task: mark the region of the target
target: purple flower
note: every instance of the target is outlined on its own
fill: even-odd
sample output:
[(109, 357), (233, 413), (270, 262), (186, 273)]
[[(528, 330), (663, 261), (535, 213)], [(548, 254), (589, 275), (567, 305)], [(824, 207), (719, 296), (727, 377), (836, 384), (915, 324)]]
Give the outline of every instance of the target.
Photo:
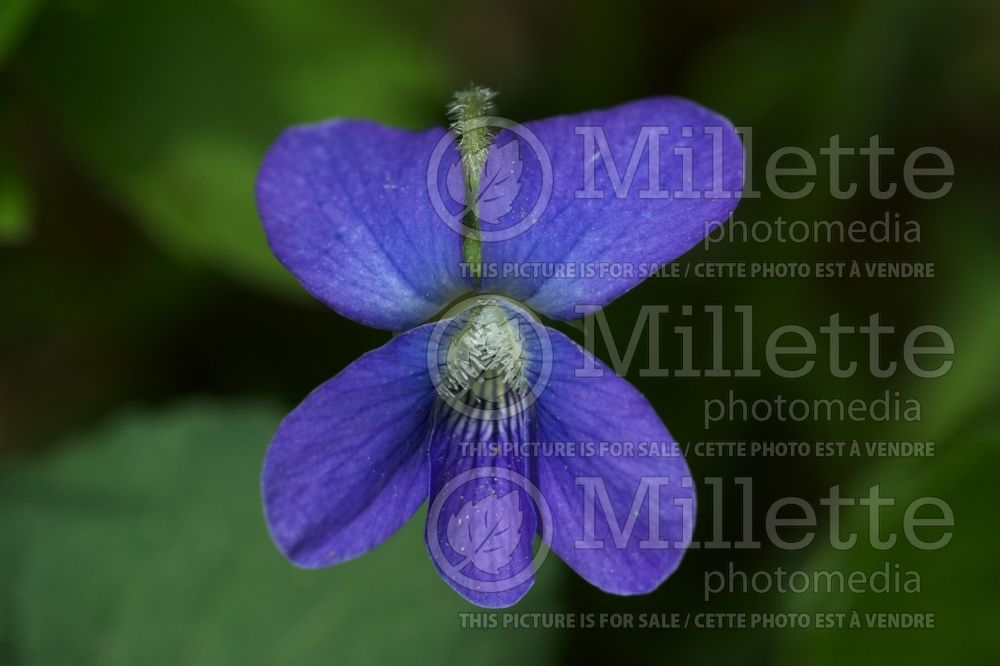
[[(428, 498), (427, 546), (440, 573), (462, 595), (479, 606), (506, 607), (522, 597), (534, 581), (533, 542), (536, 536), (580, 575), (607, 593), (636, 594), (652, 591), (675, 570), (691, 537), (695, 491), (684, 459), (666, 446), (672, 437), (640, 392), (560, 332), (543, 326), (534, 313), (566, 321), (605, 305), (640, 282), (653, 269), (679, 257), (734, 210), (742, 183), (743, 149), (729, 121), (689, 101), (656, 97), (602, 110), (514, 125), (487, 134), (481, 159), (468, 167), (469, 149), (442, 127), (414, 133), (355, 119), (290, 128), (280, 136), (263, 161), (255, 192), (271, 249), (309, 292), (347, 318), (400, 333), (316, 389), (282, 421), (268, 451), (261, 481), (271, 537), (289, 560), (302, 567), (324, 567), (360, 556), (394, 534)], [(466, 140), (474, 130), (470, 124), (458, 132)]]

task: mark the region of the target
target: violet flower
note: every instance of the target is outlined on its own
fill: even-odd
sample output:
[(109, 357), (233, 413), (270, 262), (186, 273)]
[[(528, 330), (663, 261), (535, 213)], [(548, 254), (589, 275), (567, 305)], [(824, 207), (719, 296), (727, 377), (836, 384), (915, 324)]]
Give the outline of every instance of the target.
[[(301, 568), (325, 567), (356, 557), (384, 542), (430, 498), (426, 538), (435, 565), (452, 588), (477, 605), (508, 607), (526, 594), (534, 579), (535, 535), (583, 578), (611, 594), (651, 592), (675, 570), (691, 537), (695, 491), (681, 455), (629, 455), (601, 447), (601, 442), (660, 443), (673, 441), (659, 417), (639, 392), (566, 336), (541, 324), (534, 313), (565, 321), (607, 304), (640, 282), (648, 270), (678, 258), (733, 211), (742, 185), (743, 150), (730, 122), (690, 101), (659, 97), (492, 131), (489, 93), (475, 88), (455, 109), (455, 138), (443, 127), (416, 133), (346, 118), (287, 129), (263, 160), (255, 189), (270, 248), (310, 293), (349, 319), (400, 333), (317, 388), (281, 422), (268, 451), (262, 475), (264, 507), (271, 536), (283, 554)], [(629, 274), (603, 272), (601, 266), (632, 267)]]

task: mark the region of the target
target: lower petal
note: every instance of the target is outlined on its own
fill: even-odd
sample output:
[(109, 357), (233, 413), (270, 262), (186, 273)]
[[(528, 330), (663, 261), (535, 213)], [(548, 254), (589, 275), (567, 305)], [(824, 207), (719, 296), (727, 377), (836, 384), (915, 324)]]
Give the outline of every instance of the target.
[(425, 535), (429, 552), (442, 578), (461, 595), (475, 604), (486, 607), (506, 607), (514, 604), (525, 595), (534, 582), (532, 547), (538, 524), (535, 495), (532, 491), (528, 460), (510, 447), (530, 440), (530, 415), (527, 409), (513, 409), (508, 417), (485, 419), (461, 413), (443, 401), (438, 406), (430, 447), (430, 504)]
[(436, 395), (427, 368), (428, 342), (433, 326), (426, 325), (395, 337), (384, 346), (362, 356), (335, 377), (316, 389), (282, 421), (268, 449), (262, 476), (262, 488), (266, 518), (273, 540), (288, 559), (300, 566), (310, 568), (328, 566), (359, 556), (383, 542), (410, 518), (428, 494), (426, 444), (431, 424), (431, 409)]
[[(618, 594), (640, 594), (654, 590), (676, 569), (692, 536), (696, 494), (689, 470), (663, 423), (641, 393), (564, 335), (552, 330), (552, 374), (536, 407), (536, 435), (544, 453), (547, 443), (560, 443), (562, 455), (540, 455), (537, 461), (537, 483), (553, 515), (551, 547), (563, 560), (589, 582), (607, 592)], [(577, 370), (596, 368), (603, 376), (578, 376)]]

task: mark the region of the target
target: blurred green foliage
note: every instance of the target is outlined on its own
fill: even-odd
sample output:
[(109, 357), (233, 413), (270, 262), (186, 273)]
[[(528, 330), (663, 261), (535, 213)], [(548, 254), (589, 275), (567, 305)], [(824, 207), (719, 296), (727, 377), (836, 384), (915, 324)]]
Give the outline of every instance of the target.
[(267, 0), (156, 0), (138, 3), (127, 0), (104, 0), (92, 3), (54, 2), (28, 49), (29, 74), (73, 146), (93, 174), (170, 250), (221, 266), (241, 278), (260, 284), (295, 288), (294, 282), (269, 253), (255, 212), (253, 188), (256, 169), (268, 145), (287, 125), (339, 116), (367, 117), (415, 127), (437, 119), (427, 116), (425, 100), (440, 100), (445, 93), (443, 60), (378, 8), (294, 0), (278, 3)]
[[(699, 660), (750, 663), (988, 662), (999, 605), (990, 588), (989, 556), (997, 542), (990, 510), (998, 439), (996, 378), (1000, 368), (1000, 279), (995, 271), (1000, 93), (1000, 2), (915, 0), (636, 2), (601, 3), (463, 0), (359, 3), (251, 0), (4, 0), (0, 5), (0, 457), (0, 663), (376, 663), (424, 653), (427, 663), (560, 662)], [(817, 498), (837, 483), (857, 496), (875, 482), (902, 499), (886, 522), (898, 523), (903, 498), (936, 493), (954, 505), (957, 524), (954, 542), (940, 552), (835, 552), (819, 543), (805, 552), (691, 550), (679, 571), (654, 595), (617, 599), (594, 590), (550, 559), (520, 611), (637, 612), (724, 612), (851, 609), (936, 612), (939, 627), (931, 632), (715, 631), (655, 632), (460, 632), (457, 613), (471, 610), (436, 575), (424, 551), (418, 519), (370, 556), (331, 570), (302, 573), (284, 562), (267, 538), (256, 485), (264, 448), (280, 416), (313, 387), (388, 337), (347, 321), (308, 299), (268, 251), (252, 200), (255, 171), (268, 145), (286, 125), (354, 115), (411, 128), (442, 124), (449, 94), (473, 80), (497, 88), (500, 114), (522, 120), (665, 93), (688, 96), (753, 129), (756, 184), (773, 149), (794, 144), (816, 154), (833, 133), (855, 148), (875, 133), (896, 149), (883, 174), (897, 179), (904, 154), (922, 145), (941, 146), (956, 162), (954, 190), (942, 200), (835, 198), (821, 190), (797, 202), (768, 195), (740, 202), (738, 219), (876, 219), (891, 210), (922, 224), (922, 242), (914, 245), (731, 243), (695, 249), (681, 261), (932, 261), (934, 280), (650, 280), (606, 308), (620, 350), (644, 304), (754, 305), (757, 340), (781, 324), (799, 323), (815, 331), (834, 312), (857, 324), (874, 311), (901, 330), (936, 322), (953, 333), (958, 351), (953, 371), (936, 381), (860, 375), (841, 381), (819, 371), (793, 382), (768, 375), (749, 381), (642, 377), (646, 338), (630, 374), (679, 440), (934, 439), (940, 456), (930, 460), (690, 458), (694, 476), (754, 477), (759, 514), (778, 496)], [(925, 580), (921, 595), (858, 598), (731, 594), (703, 603), (703, 572), (737, 562), (741, 569), (872, 569), (886, 558), (918, 570)], [(707, 433), (702, 426), (702, 404), (732, 388), (744, 397), (868, 397), (887, 389), (918, 397), (925, 408), (921, 423), (721, 423)], [(865, 185), (867, 163), (845, 161), (842, 177)], [(726, 496), (726, 530), (740, 529), (741, 505)], [(849, 341), (844, 356), (865, 358), (864, 344)], [(889, 340), (883, 354), (899, 354), (899, 340)], [(695, 538), (711, 538), (703, 516)]]
[(40, 4), (40, 0), (8, 0), (0, 6), (0, 62), (2, 62), (7, 54), (15, 44), (21, 33), (26, 26), (36, 8)]
[[(973, 659), (991, 654), (996, 646), (996, 627), (1000, 620), (1000, 607), (984, 587), (995, 577), (993, 556), (1000, 544), (994, 525), (994, 488), (988, 483), (969, 483), (983, 470), (995, 470), (1000, 463), (1000, 429), (992, 423), (956, 433), (942, 454), (932, 459), (897, 461), (872, 470), (863, 481), (843, 490), (843, 497), (866, 497), (870, 486), (879, 485), (880, 496), (895, 498), (895, 505), (881, 510), (881, 536), (897, 532), (897, 544), (889, 552), (871, 547), (868, 510), (846, 513), (841, 532), (859, 534), (857, 547), (840, 552), (825, 544), (813, 549), (809, 564), (801, 569), (810, 575), (815, 571), (872, 572), (888, 569), (888, 593), (871, 590), (861, 593), (789, 595), (787, 611), (815, 613), (857, 613), (861, 628), (788, 632), (789, 663), (831, 664), (866, 663), (872, 655), (891, 655), (892, 659), (904, 663), (937, 663), (955, 660), (960, 653)], [(953, 539), (941, 549), (921, 550), (907, 543), (900, 527), (910, 503), (922, 497), (943, 498), (955, 514), (956, 528)], [(932, 614), (935, 628), (928, 630), (903, 629), (874, 631), (868, 628), (872, 614)], [(920, 577), (920, 593), (893, 592), (895, 573), (905, 582), (913, 571)], [(932, 543), (942, 532), (922, 531), (915, 527), (917, 537)], [(915, 514), (922, 517), (941, 516), (933, 511), (924, 510)]]
[(31, 207), (27, 190), (25, 184), (0, 154), (0, 243), (15, 243), (24, 241), (29, 233), (31, 222)]
[[(64, 452), (41, 463), (12, 466), (0, 473), (0, 527), (5, 543), (0, 552), (0, 662), (15, 664), (99, 663), (104, 664), (236, 664), (319, 663), (381, 664), (395, 662), (401, 653), (418, 649), (425, 663), (490, 664), (550, 657), (554, 648), (540, 632), (475, 632), (459, 630), (458, 614), (470, 608), (438, 576), (423, 545), (423, 512), (381, 547), (364, 558), (324, 571), (298, 571), (281, 557), (262, 528), (259, 494), (260, 463), (265, 445), (284, 411), (262, 402), (213, 403), (201, 401), (152, 412), (128, 413), (64, 444)], [(555, 594), (560, 570), (548, 566), (523, 605), (526, 611), (559, 607)]]

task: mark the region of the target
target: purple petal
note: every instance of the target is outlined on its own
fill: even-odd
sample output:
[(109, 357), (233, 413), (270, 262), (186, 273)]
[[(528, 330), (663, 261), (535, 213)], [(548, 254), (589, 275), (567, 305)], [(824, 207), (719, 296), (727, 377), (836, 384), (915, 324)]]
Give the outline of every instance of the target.
[[(506, 129), (498, 134), (491, 150), (511, 155), (505, 173), (520, 175), (512, 210), (498, 225), (484, 224), (483, 262), (496, 268), (496, 274), (486, 273), (483, 291), (504, 293), (555, 319), (579, 318), (576, 305), (603, 306), (639, 283), (653, 268), (676, 259), (700, 241), (715, 224), (726, 220), (736, 205), (743, 180), (743, 151), (740, 139), (727, 119), (687, 100), (666, 97), (641, 100), (608, 109), (524, 123), (539, 141), (535, 143)], [(650, 159), (650, 143), (664, 127), (669, 133), (658, 138), (659, 160)], [(627, 170), (637, 144), (635, 175), (630, 184)], [(576, 270), (576, 276), (550, 277), (553, 270)], [(546, 185), (545, 159), (551, 164), (551, 190)], [(619, 178), (613, 179), (606, 160), (613, 159)], [(691, 168), (685, 168), (684, 151), (691, 148)], [(517, 152), (505, 147), (512, 139), (520, 143)], [(545, 200), (547, 190), (551, 193), (540, 212), (534, 207)], [(524, 275), (524, 269), (539, 269), (539, 275)], [(608, 270), (631, 270), (631, 274), (607, 273)], [(607, 140), (607, 151), (602, 150), (601, 131)], [(512, 266), (522, 267), (518, 274), (509, 273)], [(658, 180), (652, 166), (659, 167)]]
[[(442, 127), (416, 133), (359, 120), (337, 120), (290, 128), (281, 135), (265, 156), (256, 185), (257, 202), (270, 246), (281, 263), (296, 276), (308, 291), (343, 315), (369, 326), (401, 331), (424, 322), (467, 289), (460, 275), (462, 237), (442, 220), (432, 204), (427, 185), (429, 161), (446, 132)], [(458, 159), (453, 145), (447, 145), (440, 159), (449, 164)]]
[(533, 584), (532, 546), (538, 523), (527, 459), (508, 449), (488, 447), (499, 443), (526, 442), (530, 439), (529, 413), (525, 411), (514, 413), (508, 419), (482, 420), (460, 414), (441, 402), (430, 446), (431, 485), (429, 510), (425, 535), (429, 552), (442, 578), (454, 589), (471, 602), (484, 607), (508, 607), (521, 599)]
[(365, 354), (332, 379), (317, 388), (282, 421), (268, 450), (261, 479), (266, 517), (272, 538), (286, 557), (299, 566), (311, 568), (335, 564), (356, 557), (377, 546), (405, 523), (427, 496), (428, 479), (426, 442), (430, 432), (432, 405), (436, 395), (427, 368), (427, 345), (433, 326), (427, 325), (397, 336), (380, 348)]
[[(670, 434), (642, 394), (562, 334), (552, 330), (552, 375), (537, 405), (536, 436), (544, 448), (546, 441), (574, 444), (577, 450), (563, 449), (564, 455), (540, 455), (537, 464), (538, 484), (553, 516), (552, 550), (584, 578), (602, 590), (617, 594), (647, 593), (658, 586), (676, 569), (692, 536), (695, 495), (687, 465), (678, 452), (672, 450)], [(603, 371), (603, 377), (576, 377), (576, 369), (595, 366)], [(632, 456), (612, 445), (603, 448), (601, 443), (632, 443)], [(649, 445), (654, 442), (663, 444), (656, 456)], [(659, 518), (649, 512), (655, 500)], [(615, 517), (606, 512), (606, 500)]]

